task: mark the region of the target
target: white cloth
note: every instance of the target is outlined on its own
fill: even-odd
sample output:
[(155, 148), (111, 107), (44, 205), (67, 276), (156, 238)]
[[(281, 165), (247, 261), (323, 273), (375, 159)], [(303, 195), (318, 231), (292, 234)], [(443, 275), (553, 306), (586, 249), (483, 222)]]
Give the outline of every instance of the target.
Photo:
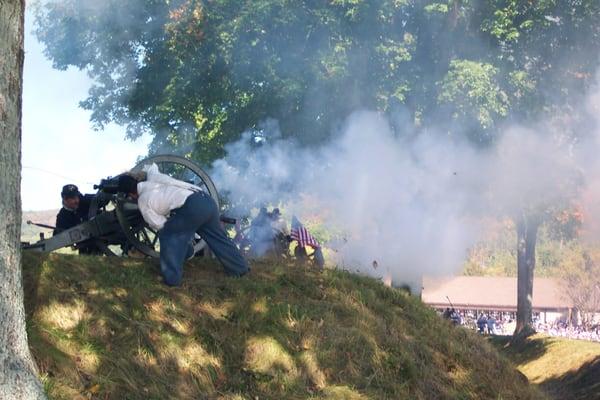
[(138, 199), (138, 207), (145, 221), (154, 229), (159, 230), (163, 227), (171, 211), (182, 206), (190, 195), (201, 190), (199, 187), (170, 177), (170, 176), (160, 173), (156, 164), (152, 164), (143, 168), (147, 174), (147, 180), (137, 183)]

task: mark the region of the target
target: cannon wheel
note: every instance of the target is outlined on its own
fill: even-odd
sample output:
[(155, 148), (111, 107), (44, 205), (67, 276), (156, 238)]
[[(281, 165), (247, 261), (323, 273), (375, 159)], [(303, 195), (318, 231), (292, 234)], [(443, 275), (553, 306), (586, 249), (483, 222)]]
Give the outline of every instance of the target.
[[(132, 171), (137, 172), (141, 171), (144, 166), (156, 163), (160, 171), (174, 178), (191, 183), (201, 188), (211, 195), (219, 208), (219, 202), (218, 193), (214, 184), (207, 173), (195, 163), (183, 157), (171, 155), (157, 155), (143, 160), (136, 165)], [(143, 221), (141, 228), (135, 228), (125, 216), (124, 208), (131, 204), (124, 199), (117, 199), (116, 206), (117, 217), (122, 229), (130, 244), (142, 253), (148, 256), (156, 258), (160, 256), (159, 249), (159, 245), (157, 232), (151, 228)], [(194, 239), (194, 247), (195, 255), (206, 248), (206, 243), (202, 238)]]
[[(289, 249), (289, 243), (286, 238), (286, 236), (281, 230), (271, 226), (270, 228), (272, 235), (272, 243), (273, 247), (269, 250), (278, 258), (285, 259), (290, 256)], [(252, 246), (249, 236), (251, 229), (251, 225), (248, 225), (240, 230), (241, 238), (236, 244), (240, 251), (247, 256), (258, 256), (252, 251), (255, 251)]]

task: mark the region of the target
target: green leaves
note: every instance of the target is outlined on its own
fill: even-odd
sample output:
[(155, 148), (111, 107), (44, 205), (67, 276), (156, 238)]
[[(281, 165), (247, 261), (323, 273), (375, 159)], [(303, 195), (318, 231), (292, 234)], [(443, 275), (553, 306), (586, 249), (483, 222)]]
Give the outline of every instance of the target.
[(441, 13), (443, 14), (448, 13), (448, 4), (440, 3), (431, 3), (433, 4), (425, 5), (424, 10), (428, 13)]
[[(206, 163), (222, 154), (224, 145), (269, 117), (279, 120), (284, 135), (295, 136), (304, 144), (327, 140), (333, 129), (355, 109), (367, 108), (387, 112), (403, 107), (421, 124), (438, 125), (447, 113), (457, 122), (456, 132), (478, 138), (490, 135), (508, 115), (518, 120), (534, 119), (541, 112), (572, 103), (591, 82), (600, 45), (600, 1), (586, 0), (520, 2), (516, 0), (465, 1), (363, 0), (298, 1), (284, 0), (119, 0), (56, 0), (37, 7), (36, 32), (56, 68), (65, 69), (71, 66), (86, 70), (95, 83), (81, 106), (92, 111), (92, 124), (101, 129), (108, 121), (126, 125), (131, 138), (149, 130), (155, 138), (150, 151), (170, 151), (184, 143)], [(186, 140), (168, 140), (185, 132)]]
[[(482, 28), (483, 31), (487, 31), (501, 41), (508, 42), (512, 42), (518, 39), (520, 34), (517, 26), (514, 25), (514, 18), (520, 15), (516, 9), (517, 5), (515, 1), (511, 1), (507, 7), (496, 10), (493, 14), (493, 18), (485, 22)], [(534, 23), (531, 21), (525, 21), (527, 22), (526, 26)]]
[(507, 115), (509, 106), (508, 97), (500, 88), (496, 78), (499, 70), (490, 64), (464, 60), (453, 60), (450, 64), (450, 69), (440, 84), (440, 93), (438, 97), (438, 102), (451, 106), (453, 118), (473, 117), (478, 121), (482, 129), (492, 128), (497, 117), (503, 117)]

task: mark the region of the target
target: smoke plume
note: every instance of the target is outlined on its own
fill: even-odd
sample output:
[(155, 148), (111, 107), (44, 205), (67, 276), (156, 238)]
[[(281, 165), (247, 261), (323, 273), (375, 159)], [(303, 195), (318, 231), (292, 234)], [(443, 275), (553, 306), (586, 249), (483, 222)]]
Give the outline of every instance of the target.
[[(567, 13), (564, 4), (530, 8), (546, 14), (542, 21), (519, 24), (519, 40), (501, 37), (479, 18), (497, 19), (496, 6), (448, 7), (418, 2), (359, 2), (329, 2), (321, 6), (314, 2), (289, 2), (285, 8), (271, 1), (258, 8), (251, 2), (187, 2), (99, 1), (51, 1), (38, 12), (37, 32), (57, 68), (75, 67), (86, 70), (96, 82), (83, 106), (94, 111), (92, 119), (99, 125), (112, 121), (128, 125), (130, 137), (139, 130), (152, 129), (154, 140), (149, 151), (197, 155), (205, 145), (216, 148), (267, 114), (281, 120), (268, 119), (226, 147), (226, 156), (212, 164), (211, 175), (236, 216), (247, 216), (262, 206), (281, 206), (288, 221), (294, 214), (303, 221), (317, 220), (334, 235), (325, 245), (329, 262), (339, 267), (408, 284), (419, 290), (421, 275), (446, 275), (458, 271), (469, 249), (479, 239), (485, 218), (517, 218), (524, 214), (546, 215), (579, 202), (589, 215), (598, 215), (600, 192), (598, 125), (600, 91), (597, 87), (578, 101), (573, 94), (585, 88), (597, 43), (594, 12), (575, 6)], [(554, 114), (551, 108), (565, 107), (546, 121), (530, 122), (531, 114)], [(529, 121), (526, 126), (513, 124), (497, 127), (501, 121)], [(366, 107), (387, 110), (385, 115), (361, 109)]]
[[(395, 285), (406, 284), (419, 291), (422, 275), (446, 275), (458, 272), (470, 247), (476, 243), (483, 227), (481, 221), (488, 217), (515, 217), (533, 211), (544, 213), (584, 201), (588, 206), (600, 203), (598, 163), (590, 154), (598, 154), (597, 121), (590, 121), (590, 134), (576, 142), (567, 133), (574, 128), (545, 121), (529, 126), (507, 125), (493, 145), (485, 148), (433, 131), (394, 130), (389, 120), (376, 112), (359, 111), (352, 114), (330, 142), (319, 148), (302, 147), (292, 140), (282, 139), (276, 122), (270, 119), (262, 126), (258, 137), (250, 131), (244, 133), (240, 141), (228, 145), (226, 157), (214, 163), (211, 174), (220, 189), (236, 207), (234, 213), (247, 216), (253, 207), (283, 205), (287, 219), (296, 214), (300, 219), (317, 217), (325, 226), (340, 235), (325, 245), (331, 249), (328, 261), (339, 267), (377, 277), (390, 277)], [(598, 107), (599, 93), (593, 92), (587, 99), (588, 108)]]

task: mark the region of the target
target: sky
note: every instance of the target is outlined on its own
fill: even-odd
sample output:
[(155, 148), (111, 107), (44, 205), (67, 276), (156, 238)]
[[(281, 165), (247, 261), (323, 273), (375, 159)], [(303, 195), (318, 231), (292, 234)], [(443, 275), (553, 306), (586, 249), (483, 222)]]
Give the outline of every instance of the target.
[(92, 82), (84, 72), (72, 68), (66, 71), (54, 70), (50, 61), (45, 58), (42, 45), (33, 34), (33, 17), (29, 8), (26, 13), (25, 30), (25, 57), (23, 91), (22, 150), (22, 180), (21, 185), (22, 207), (24, 211), (55, 209), (62, 207), (60, 193), (62, 186), (68, 183), (75, 183), (82, 193), (94, 193), (93, 184), (108, 176), (113, 176), (133, 167), (138, 157), (146, 155), (150, 137), (143, 137), (134, 142), (125, 139), (125, 128), (115, 125), (107, 126), (104, 131), (94, 131), (89, 120), (90, 112), (80, 108), (78, 103), (87, 97), (87, 92)]

